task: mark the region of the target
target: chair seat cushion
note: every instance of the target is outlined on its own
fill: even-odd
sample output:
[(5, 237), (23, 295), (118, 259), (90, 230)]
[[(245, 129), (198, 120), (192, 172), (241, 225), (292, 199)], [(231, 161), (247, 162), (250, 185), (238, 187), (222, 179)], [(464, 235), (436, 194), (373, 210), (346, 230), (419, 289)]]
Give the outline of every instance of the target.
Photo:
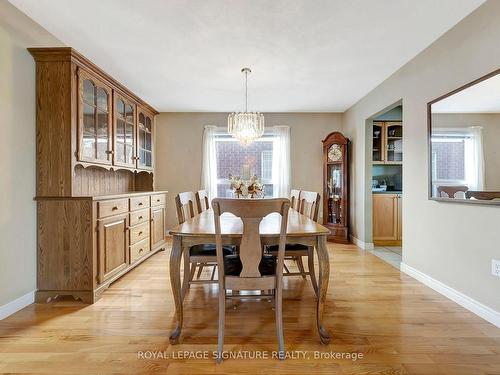
[[(214, 244), (199, 244), (201, 245), (196, 245), (191, 247), (190, 250), (190, 256), (216, 256), (216, 245)], [(234, 253), (234, 247), (230, 246), (223, 246), (223, 251), (224, 255), (230, 255)]]
[[(285, 253), (289, 252), (298, 251), (307, 251), (308, 249), (309, 248), (305, 245), (299, 244), (286, 244), (285, 249)], [(270, 252), (278, 252), (279, 246), (277, 245), (271, 245), (273, 246), (268, 246), (267, 250)]]
[[(224, 257), (224, 271), (225, 275), (230, 276), (239, 276), (242, 270), (242, 263), (238, 254), (233, 254)], [(274, 275), (276, 270), (276, 257), (271, 255), (264, 255), (261, 260), (259, 267), (259, 271), (263, 277), (264, 276)]]

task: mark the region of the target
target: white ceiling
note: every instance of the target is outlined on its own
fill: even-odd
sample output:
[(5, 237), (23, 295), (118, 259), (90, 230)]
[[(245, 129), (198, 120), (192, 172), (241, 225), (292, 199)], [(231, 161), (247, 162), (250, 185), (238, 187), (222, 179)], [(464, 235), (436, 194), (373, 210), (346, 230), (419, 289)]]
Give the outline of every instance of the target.
[(500, 113), (500, 74), (495, 76), (470, 87), (433, 104), (432, 109), (433, 113)]
[(160, 111), (237, 111), (243, 108), (243, 77), (239, 70), (244, 66), (252, 67), (253, 72), (249, 79), (249, 109), (265, 112), (344, 111), (420, 52), (481, 4), (484, 0), (194, 0), (91, 0), (79, 1), (57, 0), (8, 0), (66, 44), (75, 48)]

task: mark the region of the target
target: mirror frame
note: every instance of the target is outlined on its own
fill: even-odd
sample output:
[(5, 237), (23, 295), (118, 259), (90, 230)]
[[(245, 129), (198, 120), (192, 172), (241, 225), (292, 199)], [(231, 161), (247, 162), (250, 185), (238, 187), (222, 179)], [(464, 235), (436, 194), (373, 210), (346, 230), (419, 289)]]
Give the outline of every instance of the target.
[(432, 145), (431, 141), (432, 133), (432, 113), (431, 109), (433, 104), (455, 94), (479, 83), (500, 74), (500, 68), (489, 73), (445, 94), (427, 103), (428, 136), (428, 199), (433, 201), (453, 203), (496, 206), (500, 206), (500, 200), (496, 201), (488, 200), (480, 200), (462, 199), (438, 197), (432, 197)]

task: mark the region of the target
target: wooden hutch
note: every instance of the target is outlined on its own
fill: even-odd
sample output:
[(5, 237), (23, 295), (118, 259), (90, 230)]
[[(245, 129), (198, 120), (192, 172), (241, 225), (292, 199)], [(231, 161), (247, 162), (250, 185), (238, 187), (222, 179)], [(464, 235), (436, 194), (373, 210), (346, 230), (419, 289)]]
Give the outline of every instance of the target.
[(36, 62), (36, 132), (37, 184), (36, 188), (37, 214), (37, 302), (46, 302), (59, 295), (70, 295), (87, 303), (94, 303), (110, 284), (159, 250), (165, 249), (165, 234), (166, 192), (154, 192), (154, 148), (155, 116), (158, 112), (72, 48), (29, 48)]

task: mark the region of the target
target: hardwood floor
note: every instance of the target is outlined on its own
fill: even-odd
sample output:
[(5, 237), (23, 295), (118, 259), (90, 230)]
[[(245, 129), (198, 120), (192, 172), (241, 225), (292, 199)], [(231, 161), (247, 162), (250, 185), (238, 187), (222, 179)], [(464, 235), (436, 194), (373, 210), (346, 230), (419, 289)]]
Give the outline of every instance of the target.
[[(185, 299), (185, 323), (180, 345), (170, 346), (168, 337), (173, 325), (173, 309), (168, 270), (168, 251), (158, 253), (112, 285), (95, 305), (86, 305), (70, 300), (64, 300), (49, 304), (34, 304), (0, 322), (0, 373), (87, 374), (142, 374), (146, 373), (197, 374), (203, 373), (222, 374), (279, 374), (396, 374), (487, 375), (500, 374), (500, 330), (397, 270), (376, 257), (351, 245), (330, 245), (331, 261), (331, 278), (325, 315), (332, 339), (328, 347), (320, 344), (315, 325), (314, 293), (309, 281), (298, 278), (286, 278), (283, 309), (286, 350), (301, 358), (281, 361), (274, 359), (227, 359), (219, 366), (211, 356), (217, 345), (217, 288), (212, 285), (194, 285)], [(231, 308), (232, 302), (227, 302), (225, 350), (244, 355), (246, 351), (264, 351), (270, 356), (277, 349), (272, 304), (266, 301), (234, 301), (236, 309)], [(320, 353), (336, 352), (363, 353), (363, 359), (314, 359), (315, 352)], [(160, 356), (207, 350), (209, 359), (165, 359)], [(294, 351), (306, 351), (309, 359)]]

